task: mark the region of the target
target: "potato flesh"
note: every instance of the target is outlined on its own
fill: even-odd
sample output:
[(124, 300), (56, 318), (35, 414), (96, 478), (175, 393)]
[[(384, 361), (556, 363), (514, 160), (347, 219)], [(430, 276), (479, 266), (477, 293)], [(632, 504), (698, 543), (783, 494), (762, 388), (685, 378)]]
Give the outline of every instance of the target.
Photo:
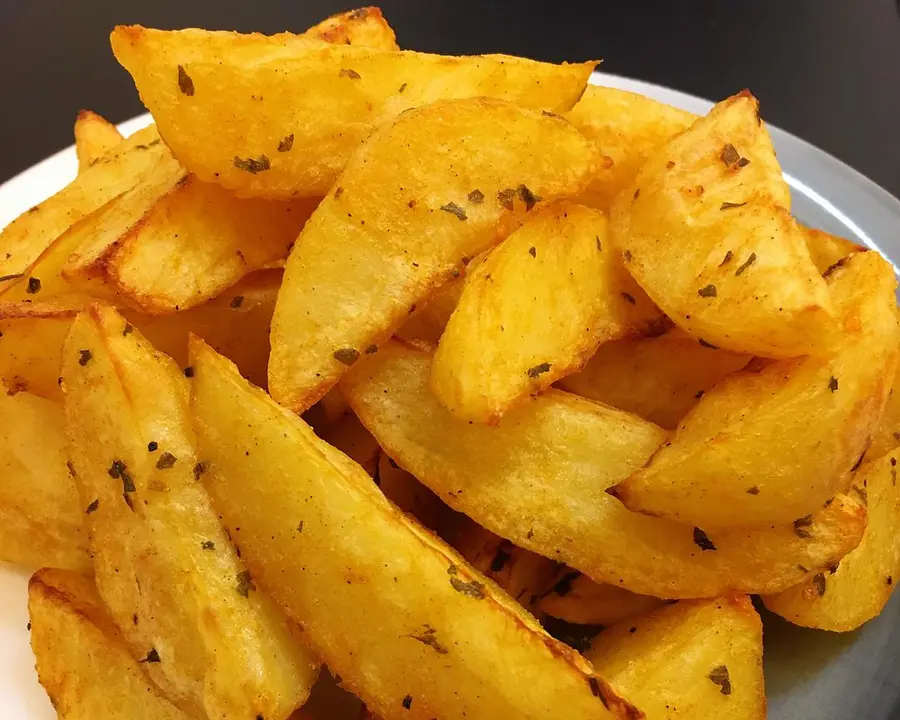
[(783, 179), (768, 134), (758, 118), (758, 103), (748, 94), (740, 94), (718, 104), (709, 115), (658, 149), (645, 163), (634, 180), (617, 197), (611, 215), (611, 239), (623, 255), (627, 269), (662, 310), (685, 331), (713, 345), (733, 351), (770, 357), (789, 357), (830, 351), (834, 345), (838, 331), (826, 285), (810, 259), (802, 231), (790, 215), (788, 186)]
[(326, 393), (357, 357), (387, 340), (413, 310), (461, 272), (465, 260), (494, 245), (526, 217), (536, 195), (546, 200), (577, 192), (587, 180), (596, 161), (595, 149), (569, 124), (558, 118), (522, 109), (501, 101), (480, 98), (438, 103), (403, 114), (393, 125), (378, 131), (345, 168), (334, 190), (322, 201), (300, 235), (289, 258), (273, 322), (269, 385), (274, 398), (297, 412), (305, 410)]
[(333, 15), (308, 29), (302, 35), (306, 37), (317, 38), (333, 44), (345, 45), (354, 45), (389, 51), (398, 49), (394, 32), (383, 16), (380, 9), (376, 7), (365, 7)]
[(856, 243), (820, 230), (811, 228), (803, 228), (806, 244), (811, 258), (816, 267), (817, 271), (823, 274), (827, 272), (830, 267), (847, 256), (866, 249)]
[(831, 357), (777, 361), (759, 371), (751, 369), (735, 374), (708, 392), (681, 424), (671, 440), (650, 463), (616, 488), (615, 494), (631, 509), (708, 528), (759, 527), (791, 522), (817, 510), (823, 502), (847, 487), (847, 474), (863, 454), (880, 421), (896, 369), (900, 334), (894, 310), (896, 282), (892, 268), (877, 253), (861, 253), (851, 256), (829, 276), (829, 285), (845, 333), (841, 349)]
[(202, 472), (189, 423), (186, 379), (172, 361), (156, 351), (114, 311), (95, 306), (75, 319), (64, 348), (63, 371), (69, 449), (83, 506), (94, 508), (86, 517), (98, 590), (137, 660), (156, 650), (161, 662), (146, 663), (146, 670), (170, 700), (186, 711), (211, 717), (285, 719), (304, 702), (317, 675), (317, 661), (292, 635), (287, 619), (267, 598), (250, 590), (250, 582), (198, 479)]
[(602, 344), (581, 371), (561, 379), (559, 386), (566, 391), (634, 413), (667, 429), (674, 429), (705, 392), (722, 379), (746, 366), (750, 357), (704, 346), (680, 331), (673, 331), (658, 337), (625, 339)]
[(91, 566), (86, 539), (82, 532), (82, 511), (76, 487), (68, 472), (63, 410), (60, 404), (23, 392), (10, 394), (0, 384), (0, 560), (29, 567), (52, 567), (88, 572)]
[(88, 110), (83, 110), (78, 113), (74, 128), (75, 148), (78, 161), (79, 174), (83, 172), (117, 146), (124, 138), (114, 125), (98, 114)]
[(161, 696), (143, 670), (144, 666), (131, 657), (128, 647), (105, 611), (89, 578), (70, 572), (44, 569), (36, 573), (29, 582), (28, 597), (32, 649), (35, 655), (38, 676), (60, 718), (67, 720), (88, 720), (117, 717), (139, 720), (186, 720), (190, 717)]
[(607, 628), (626, 619), (643, 615), (663, 605), (665, 601), (655, 597), (637, 594), (616, 585), (597, 583), (581, 573), (566, 568), (553, 589), (542, 597), (538, 605), (539, 610), (551, 616), (573, 624), (599, 625)]
[(681, 602), (661, 608), (646, 616), (630, 620), (600, 634), (586, 656), (595, 666), (609, 673), (617, 686), (639, 697), (647, 717), (671, 720), (764, 720), (766, 713), (762, 659), (762, 623), (747, 596), (732, 596), (709, 600)]
[(664, 319), (661, 313), (629, 275), (607, 240), (607, 219), (600, 211), (562, 200), (534, 213), (525, 224), (494, 249), (467, 278), (459, 301), (441, 337), (432, 368), (431, 388), (443, 405), (459, 420), (494, 423), (507, 411), (583, 365), (601, 343), (630, 334), (641, 334)]
[(886, 455), (865, 464), (855, 472), (850, 492), (866, 499), (869, 519), (865, 533), (858, 547), (842, 559), (837, 568), (816, 575), (780, 594), (763, 597), (766, 607), (797, 625), (839, 632), (851, 631), (880, 614), (900, 577), (900, 540), (896, 531), (900, 518), (900, 489), (896, 484), (900, 451), (895, 449)]
[(631, 512), (604, 491), (642, 465), (666, 435), (661, 429), (636, 417), (559, 391), (550, 391), (502, 419), (496, 427), (457, 423), (433, 397), (428, 388), (431, 356), (393, 342), (352, 370), (339, 387), (354, 410), (385, 451), (449, 505), (495, 533), (523, 547), (574, 567), (598, 581), (619, 585), (634, 592), (666, 598), (716, 596), (731, 590), (754, 593), (789, 587), (805, 577), (798, 564), (812, 571), (826, 567), (857, 546), (865, 525), (865, 508), (853, 498), (841, 496), (812, 516), (809, 537), (799, 538), (791, 525), (752, 531), (730, 530), (708, 534), (718, 550), (702, 550), (692, 527)]
[(398, 52), (298, 40), (286, 34), (272, 37), (191, 30), (168, 32), (133, 26), (115, 28), (110, 38), (117, 60), (131, 73), (143, 101), (154, 117), (167, 144), (186, 167), (203, 181), (216, 182), (243, 195), (275, 199), (325, 195), (353, 153), (377, 127), (389, 123), (405, 110), (445, 99), (496, 97), (526, 107), (561, 112), (569, 109), (582, 94), (594, 63), (555, 65), (501, 55), (450, 57), (405, 51)]
[(238, 541), (259, 586), (272, 594), (305, 629), (305, 634), (334, 673), (375, 712), (385, 717), (436, 718), (546, 718), (565, 706), (568, 718), (627, 717), (633, 708), (606, 693), (603, 681), (593, 677), (578, 655), (545, 635), (535, 622), (448, 547), (390, 506), (359, 465), (316, 437), (303, 421), (243, 381), (228, 361), (195, 341), (191, 347), (194, 374), (192, 403), (200, 447), (211, 466), (203, 478), (224, 521)]

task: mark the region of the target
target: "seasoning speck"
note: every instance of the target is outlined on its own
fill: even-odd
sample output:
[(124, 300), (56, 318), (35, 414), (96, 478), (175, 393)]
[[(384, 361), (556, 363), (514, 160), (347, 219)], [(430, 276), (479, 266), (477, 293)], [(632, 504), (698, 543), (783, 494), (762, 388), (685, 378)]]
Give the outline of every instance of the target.
[(464, 209), (454, 202), (450, 202), (440, 207), (440, 209), (446, 212), (450, 213), (454, 215), (461, 221), (467, 220), (467, 216)]
[(542, 199), (541, 197), (535, 194), (525, 185), (522, 184), (517, 187), (517, 193), (520, 199), (525, 205), (527, 211), (532, 210), (536, 203)]
[(752, 252), (747, 259), (743, 264), (739, 266), (735, 272), (735, 276), (741, 276), (749, 267), (753, 265), (757, 258), (755, 252)]
[(728, 167), (735, 165), (741, 159), (740, 155), (731, 143), (727, 143), (722, 150), (719, 157), (722, 162)]
[(240, 308), (244, 300), (244, 296), (239, 295), (232, 298), (230, 302), (230, 308), (235, 309)]
[(482, 204), (484, 200), (484, 195), (479, 189), (475, 189), (468, 194), (468, 199), (470, 203), (475, 204)]
[(349, 366), (355, 363), (359, 359), (360, 355), (359, 351), (354, 348), (348, 347), (337, 349), (333, 354), (334, 359), (343, 364)]
[(552, 366), (550, 362), (543, 362), (527, 370), (527, 374), (529, 378), (536, 378), (550, 370)]
[(817, 593), (820, 597), (825, 595), (826, 589), (826, 579), (823, 573), (817, 573), (812, 577), (812, 582), (813, 586)]
[(86, 514), (91, 514), (97, 510), (99, 506), (99, 499), (96, 499), (87, 506), (86, 510)]
[(715, 684), (720, 687), (721, 694), (726, 695), (730, 695), (732, 691), (732, 687), (728, 670), (724, 664), (716, 667), (709, 673), (708, 678)]
[(210, 540), (206, 540), (201, 543), (201, 548), (205, 550), (211, 550), (215, 549), (215, 542)]
[(536, 256), (536, 249), (533, 245), (530, 249), (529, 247), (529, 253), (534, 259)]
[(402, 701), (402, 707), (407, 710), (411, 708), (411, 706), (413, 699), (411, 695), (406, 695)]
[(698, 290), (698, 296), (705, 298), (713, 298), (717, 297), (717, 291), (715, 285), (709, 284)]
[(839, 386), (838, 380), (835, 376), (831, 376), (828, 385), (828, 389), (833, 393), (837, 391)]
[(79, 351), (79, 365), (83, 367), (87, 365), (92, 358), (92, 352), (88, 349), (84, 349)]
[(182, 65), (178, 65), (177, 74), (179, 88), (184, 95), (189, 96), (193, 96), (195, 92), (194, 85), (192, 79), (188, 74)]
[(156, 464), (156, 469), (164, 470), (173, 467), (177, 460), (176, 456), (171, 453), (167, 452), (163, 452), (159, 458)]
[(511, 211), (514, 209), (514, 205), (513, 201), (515, 196), (515, 190), (508, 188), (498, 192), (497, 196), (500, 203), (504, 208)]
[(292, 133), (282, 139), (279, 143), (277, 147), (278, 152), (287, 152), (291, 150), (293, 145), (294, 138), (294, 134)]
[(269, 170), (271, 166), (269, 158), (264, 153), (258, 158), (249, 157), (244, 159), (234, 155), (233, 163), (236, 168), (254, 174), (264, 171)]
[(724, 211), (727, 210), (741, 207), (747, 204), (746, 202), (735, 203), (733, 202), (723, 202), (720, 207), (720, 211)]
[(693, 532), (693, 539), (695, 544), (703, 551), (713, 551), (717, 550), (717, 546), (713, 543), (705, 532), (701, 529), (697, 527), (694, 527)]
[(339, 72), (339, 77), (347, 77), (354, 80), (362, 78), (359, 73), (352, 69), (346, 68), (342, 68)]
[(139, 662), (141, 663), (157, 663), (161, 662), (161, 660), (157, 650), (153, 647), (148, 653), (144, 659)]
[(236, 591), (245, 598), (248, 597), (250, 592), (256, 589), (249, 571), (245, 570), (238, 573), (237, 578)]
[(811, 537), (811, 533), (808, 528), (813, 524), (812, 515), (810, 514), (793, 521), (793, 526), (794, 532), (798, 537), (806, 539)]
[(757, 495), (761, 492), (758, 486), (754, 485), (747, 489), (746, 493), (750, 495)]

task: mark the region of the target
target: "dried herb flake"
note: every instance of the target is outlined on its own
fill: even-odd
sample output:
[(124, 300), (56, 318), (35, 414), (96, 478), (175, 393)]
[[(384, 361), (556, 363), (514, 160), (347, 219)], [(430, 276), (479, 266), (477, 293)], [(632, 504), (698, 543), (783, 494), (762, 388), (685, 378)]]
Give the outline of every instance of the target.
[(159, 458), (156, 464), (156, 469), (164, 470), (173, 467), (177, 460), (176, 456), (169, 452), (163, 452)]
[(705, 298), (713, 298), (717, 297), (717, 291), (715, 285), (709, 284), (698, 290), (698, 296)]
[(717, 547), (704, 531), (698, 527), (694, 527), (693, 532), (693, 539), (695, 544), (703, 551), (713, 551), (717, 550)]
[(527, 370), (527, 374), (529, 378), (537, 378), (542, 374), (548, 372), (552, 367), (551, 363), (547, 362), (543, 362)]
[(406, 695), (403, 699), (401, 704), (404, 709), (410, 710), (413, 699), (411, 695)]
[(719, 159), (729, 168), (737, 164), (741, 157), (735, 148), (731, 143), (726, 143), (720, 153)]
[(812, 525), (813, 521), (811, 513), (794, 521), (793, 524), (794, 533), (799, 537), (805, 539), (810, 538), (811, 534), (808, 528)]
[(475, 581), (466, 582), (457, 577), (458, 571), (456, 565), (449, 565), (447, 572), (450, 576), (450, 584), (456, 591), (475, 599), (485, 599), (484, 586), (482, 583)]
[(237, 295), (239, 296), (234, 296), (230, 302), (230, 308), (235, 309), (240, 308), (244, 300), (244, 296)]
[(182, 65), (178, 65), (177, 71), (179, 88), (184, 95), (189, 96), (193, 96), (195, 93), (195, 88), (192, 79)]
[(359, 351), (354, 348), (348, 347), (337, 349), (333, 354), (334, 359), (343, 364), (349, 366), (354, 364), (359, 359), (360, 355)]
[(741, 276), (749, 267), (753, 265), (757, 258), (755, 252), (752, 252), (747, 259), (743, 264), (739, 266), (735, 272), (735, 276)]
[(538, 202), (543, 198), (533, 193), (526, 185), (522, 184), (517, 187), (517, 193), (520, 199), (525, 205), (527, 211), (531, 211), (537, 202)]
[(287, 152), (291, 150), (293, 145), (294, 138), (294, 134), (292, 133), (283, 138), (279, 143), (277, 147), (278, 152)]
[(839, 386), (838, 380), (835, 376), (831, 376), (828, 385), (828, 389), (833, 393), (837, 391)]
[(271, 166), (269, 158), (264, 153), (258, 158), (241, 158), (238, 156), (234, 156), (233, 163), (236, 168), (253, 174), (269, 170)]
[(755, 485), (747, 489), (746, 493), (752, 495), (757, 495), (761, 492), (758, 486)]
[(454, 202), (450, 202), (440, 207), (440, 209), (446, 212), (450, 213), (454, 215), (461, 221), (467, 220), (467, 216), (464, 209)]
[(448, 650), (438, 641), (435, 628), (426, 624), (423, 628), (422, 632), (418, 633), (414, 633), (406, 636), (432, 648), (437, 654), (442, 655), (448, 654)]
[(158, 651), (154, 648), (152, 648), (144, 659), (139, 662), (142, 663), (160, 663), (161, 661)]
[(475, 189), (468, 194), (468, 201), (473, 204), (482, 204), (484, 200), (484, 195), (479, 189)]
[(817, 593), (820, 597), (825, 595), (826, 589), (826, 579), (823, 573), (817, 573), (812, 577), (812, 582), (813, 586)]
[(252, 580), (251, 574), (247, 569), (238, 573), (237, 578), (236, 591), (245, 598), (249, 596), (250, 591), (257, 590)]
[(342, 68), (339, 72), (339, 77), (347, 77), (354, 80), (361, 79), (361, 77), (359, 73), (352, 69), (346, 68)]
[(210, 540), (205, 541), (201, 542), (201, 548), (205, 550), (211, 550), (215, 549), (215, 542)]
[(728, 250), (719, 266), (720, 267), (724, 266), (725, 265), (731, 261), (733, 257), (733, 252), (730, 250)]
[(726, 695), (730, 695), (732, 691), (732, 687), (728, 670), (725, 665), (720, 665), (715, 668), (709, 673), (708, 678), (715, 684), (720, 687), (721, 694)]
[(533, 245), (530, 249), (529, 247), (529, 254), (534, 258), (536, 258), (536, 249)]
[(514, 208), (514, 204), (515, 190), (511, 188), (507, 188), (498, 192), (497, 197), (501, 205), (506, 209), (512, 211)]
[(97, 510), (99, 506), (99, 499), (96, 499), (87, 506), (86, 510), (86, 514), (91, 514)]
[(88, 349), (83, 349), (79, 351), (79, 365), (83, 367), (87, 365), (92, 358), (92, 352)]

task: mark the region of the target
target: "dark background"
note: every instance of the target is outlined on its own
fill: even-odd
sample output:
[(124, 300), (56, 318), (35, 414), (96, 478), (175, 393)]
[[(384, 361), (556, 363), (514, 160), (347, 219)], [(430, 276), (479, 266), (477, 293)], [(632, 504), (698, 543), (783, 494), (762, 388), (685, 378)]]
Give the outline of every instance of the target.
[[(603, 58), (605, 71), (659, 83), (715, 100), (747, 87), (760, 97), (765, 118), (836, 155), (898, 196), (900, 191), (900, 0), (767, 0), (641, 1), (631, 0), (480, 2), (476, 0), (385, 0), (380, 4), (404, 48), (443, 53), (505, 52), (551, 61)], [(259, 31), (301, 30), (328, 15), (353, 6), (333, 0), (0, 0), (0, 65), (4, 73), (0, 109), (0, 181), (71, 143), (71, 126), (78, 108), (90, 108), (118, 122), (143, 111), (129, 78), (112, 57), (107, 34), (116, 23), (139, 23), (165, 28), (192, 26)]]

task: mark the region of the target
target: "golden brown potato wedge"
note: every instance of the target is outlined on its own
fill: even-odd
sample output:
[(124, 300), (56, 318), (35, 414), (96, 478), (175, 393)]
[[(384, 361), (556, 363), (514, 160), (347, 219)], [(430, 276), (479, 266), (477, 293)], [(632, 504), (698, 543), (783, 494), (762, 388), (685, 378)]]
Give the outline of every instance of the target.
[(807, 228), (802, 228), (810, 256), (817, 270), (822, 274), (826, 273), (830, 267), (848, 255), (867, 249), (849, 240), (817, 229)]
[(335, 14), (311, 27), (303, 33), (304, 36), (317, 38), (336, 45), (355, 45), (380, 50), (398, 50), (394, 32), (383, 16), (379, 7), (363, 7), (358, 9)]
[(343, 686), (357, 694), (372, 710), (386, 717), (433, 718), (546, 718), (565, 706), (567, 718), (635, 717), (637, 712), (625, 701), (607, 693), (606, 686), (574, 652), (547, 636), (530, 616), (470, 566), (457, 553), (391, 506), (359, 465), (318, 438), (304, 422), (242, 379), (230, 362), (199, 342), (192, 342), (192, 404), (200, 448), (210, 464), (203, 478), (225, 523), (237, 539), (259, 587), (271, 593), (305, 629), (306, 636), (333, 672), (341, 674)]
[(21, 215), (0, 233), (0, 292), (26, 274), (31, 266), (60, 235), (76, 223), (135, 185), (145, 171), (155, 165), (166, 149), (160, 142), (155, 126), (150, 126), (125, 140), (100, 162), (82, 173), (64, 189)]
[(114, 310), (94, 305), (75, 319), (64, 346), (62, 370), (69, 452), (86, 517), (98, 591), (136, 658), (146, 660), (146, 671), (172, 702), (191, 714), (252, 720), (260, 716), (283, 720), (305, 701), (318, 672), (318, 663), (293, 634), (287, 618), (263, 595), (253, 591), (252, 580), (219, 522), (200, 479), (206, 468), (195, 450), (188, 409), (188, 381), (174, 361), (157, 351)]
[(187, 720), (191, 717), (162, 697), (145, 672), (149, 664), (143, 664), (133, 658), (123, 637), (103, 608), (102, 602), (89, 578), (72, 572), (44, 569), (32, 576), (28, 587), (31, 645), (35, 655), (38, 676), (61, 720), (92, 720), (96, 718), (128, 718), (132, 720)]
[(891, 595), (895, 582), (900, 581), (900, 535), (896, 532), (900, 522), (900, 488), (897, 484), (899, 448), (866, 464), (855, 471), (851, 490), (867, 503), (868, 525), (859, 546), (828, 571), (816, 573), (800, 584), (781, 593), (763, 598), (766, 607), (797, 625), (839, 632), (851, 631), (880, 614)]
[(609, 161), (602, 166), (592, 180), (584, 197), (593, 205), (607, 211), (617, 194), (634, 179), (644, 162), (665, 143), (674, 136), (690, 127), (698, 118), (692, 113), (667, 105), (649, 97), (616, 88), (589, 85), (581, 98), (565, 116), (571, 122), (587, 137), (596, 143)]
[(643, 615), (663, 605), (665, 601), (652, 596), (638, 594), (616, 585), (597, 583), (581, 573), (564, 567), (559, 577), (547, 593), (540, 598), (537, 608), (542, 612), (569, 623), (608, 627), (624, 620)]
[(892, 267), (876, 253), (860, 253), (847, 257), (827, 278), (843, 329), (842, 347), (834, 356), (786, 360), (736, 373), (707, 392), (649, 464), (612, 490), (630, 509), (695, 525), (704, 529), (763, 526), (788, 523), (808, 515), (848, 484), (848, 473), (860, 460), (879, 423), (897, 366), (900, 331), (894, 309), (897, 284)]
[(0, 384), (0, 560), (30, 567), (53, 567), (89, 572), (91, 565), (86, 539), (82, 533), (82, 511), (77, 490), (67, 468), (66, 440), (64, 432), (64, 413), (60, 404), (23, 392), (11, 394)]
[(782, 177), (768, 133), (759, 119), (757, 100), (746, 92), (719, 103), (708, 115), (658, 149), (642, 167), (635, 179), (618, 194), (610, 217), (611, 239), (623, 256), (627, 268), (652, 299), (683, 329), (708, 343), (737, 352), (773, 357), (790, 357), (832, 349), (838, 331), (826, 285), (810, 259), (803, 232), (790, 215), (788, 186)]
[(705, 346), (681, 331), (674, 330), (657, 337), (629, 338), (602, 344), (581, 371), (561, 379), (559, 385), (562, 389), (636, 414), (667, 429), (673, 429), (704, 394), (719, 381), (747, 365), (750, 357)]
[(581, 95), (595, 62), (556, 65), (502, 55), (454, 57), (336, 45), (285, 34), (271, 37), (199, 30), (163, 31), (134, 26), (118, 26), (111, 35), (112, 52), (134, 80), (142, 100), (157, 121), (161, 134), (178, 159), (202, 180), (218, 183), (245, 196), (289, 199), (301, 196), (321, 197), (327, 193), (352, 154), (374, 130), (408, 109), (444, 99), (494, 97), (527, 107), (561, 112), (569, 109)]
[(578, 569), (597, 581), (619, 585), (635, 592), (664, 598), (717, 596), (731, 590), (752, 593), (795, 585), (806, 573), (828, 567), (858, 544), (865, 526), (865, 507), (853, 497), (840, 496), (812, 516), (801, 537), (791, 524), (750, 531), (730, 530), (710, 534), (683, 524), (633, 513), (605, 492), (617, 479), (639, 468), (666, 436), (664, 431), (640, 418), (554, 389), (504, 417), (496, 427), (459, 423), (436, 401), (428, 388), (431, 354), (391, 342), (353, 369), (339, 386), (358, 416), (390, 456), (430, 488), (451, 508), (466, 514), (491, 531), (523, 547)]
[(79, 173), (83, 172), (122, 142), (124, 138), (115, 126), (97, 113), (89, 110), (80, 110), (77, 116), (74, 127), (75, 148), (78, 161)]
[(465, 260), (501, 241), (541, 201), (577, 192), (586, 182), (598, 158), (594, 148), (566, 121), (489, 98), (435, 103), (403, 114), (395, 123), (378, 131), (353, 158), (332, 190), (309, 219), (289, 258), (273, 322), (269, 388), (276, 400), (296, 411), (303, 411), (317, 401), (361, 355), (376, 350), (420, 303), (424, 302), (461, 272)]
[(660, 324), (665, 317), (627, 273), (607, 239), (607, 217), (599, 211), (564, 199), (539, 210), (488, 255), (466, 279), (461, 297), (444, 331), (432, 366), (431, 389), (444, 406), (459, 420), (494, 424), (506, 411), (581, 367), (601, 343), (628, 335), (639, 335)]
[(762, 658), (763, 649), (762, 624), (749, 598), (745, 596), (730, 596), (705, 601), (684, 601), (661, 608), (646, 616), (628, 621), (602, 633), (595, 640), (587, 656), (596, 668), (609, 673), (616, 686), (638, 698), (647, 717), (671, 720), (765, 720), (766, 712)]

